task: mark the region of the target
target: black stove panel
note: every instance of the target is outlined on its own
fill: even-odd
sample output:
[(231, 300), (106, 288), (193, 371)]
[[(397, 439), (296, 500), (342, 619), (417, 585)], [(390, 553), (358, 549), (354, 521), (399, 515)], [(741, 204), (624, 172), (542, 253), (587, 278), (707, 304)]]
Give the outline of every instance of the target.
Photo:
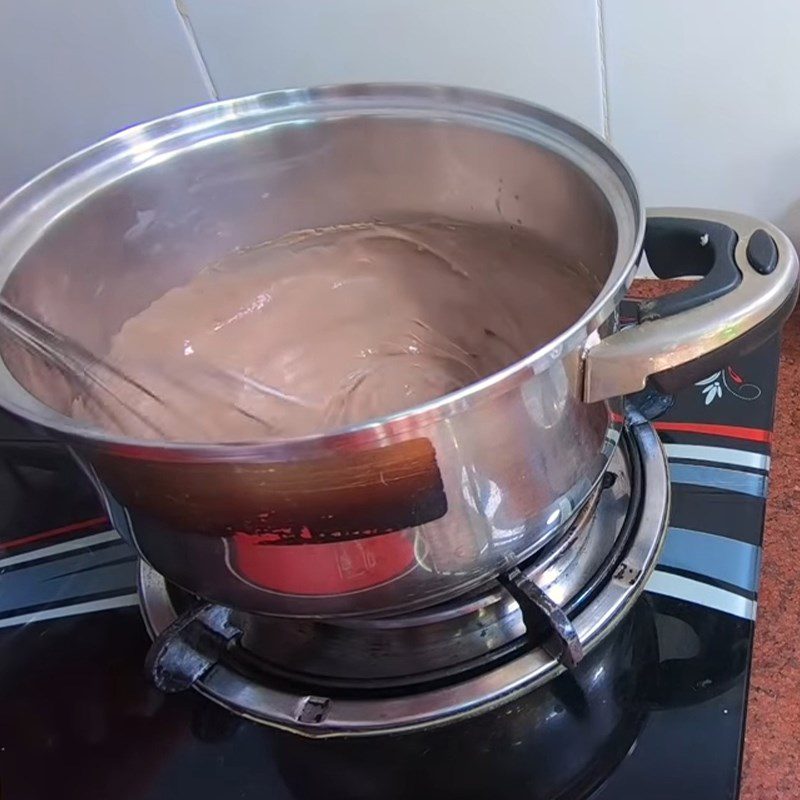
[[(545, 791), (544, 774), (526, 737), (544, 706), (526, 707), (524, 697), (494, 715), (410, 741), (397, 736), (359, 743), (302, 740), (234, 717), (193, 692), (165, 697), (145, 681), (142, 664), (149, 642), (135, 603), (136, 557), (112, 532), (88, 484), (62, 448), (17, 422), (0, 416), (0, 770), (2, 800), (112, 798), (138, 800), (183, 797), (287, 800), (438, 797), (485, 798), (508, 792), (533, 798)], [(595, 800), (699, 798), (719, 800), (737, 795), (767, 481), (778, 352), (776, 341), (680, 394), (657, 426), (669, 456), (673, 483), (671, 526), (658, 570), (614, 642), (620, 668), (609, 683), (598, 662), (591, 687), (605, 686), (618, 717), (587, 713), (588, 686), (565, 676), (559, 680), (549, 712), (582, 732), (574, 751), (548, 755), (550, 769), (584, 758), (586, 765), (561, 797), (591, 797)]]

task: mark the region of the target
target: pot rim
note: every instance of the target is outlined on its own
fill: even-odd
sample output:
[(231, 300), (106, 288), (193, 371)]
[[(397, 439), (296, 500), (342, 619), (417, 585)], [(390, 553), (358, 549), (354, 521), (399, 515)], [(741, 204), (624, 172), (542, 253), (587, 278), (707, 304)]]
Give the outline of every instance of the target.
[[(176, 460), (200, 456), (215, 460), (277, 454), (285, 458), (292, 451), (356, 449), (424, 428), (463, 410), (471, 403), (509, 390), (531, 373), (538, 374), (583, 345), (613, 313), (632, 282), (642, 248), (646, 219), (633, 174), (616, 151), (588, 128), (539, 105), (492, 92), (432, 84), (362, 83), (278, 90), (204, 104), (131, 127), (107, 137), (50, 167), (0, 202), (0, 291), (20, 260), (46, 229), (75, 205), (112, 183), (193, 147), (232, 135), (255, 134), (274, 125), (352, 115), (423, 119), (431, 115), (520, 138), (564, 156), (596, 185), (609, 205), (617, 226), (617, 249), (608, 277), (589, 308), (556, 338), (499, 371), (459, 389), (403, 411), (327, 431), (303, 436), (228, 443), (165, 441), (119, 436), (70, 418), (41, 402), (19, 384), (0, 360), (0, 396), (3, 406), (25, 419), (84, 442), (113, 448), (120, 455)], [(25, 396), (26, 403), (8, 397), (1, 382), (10, 380)]]

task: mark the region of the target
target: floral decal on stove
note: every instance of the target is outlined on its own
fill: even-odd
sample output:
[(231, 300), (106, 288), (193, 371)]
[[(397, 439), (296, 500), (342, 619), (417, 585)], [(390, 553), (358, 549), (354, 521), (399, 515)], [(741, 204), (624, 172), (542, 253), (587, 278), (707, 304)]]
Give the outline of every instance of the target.
[(731, 367), (727, 367), (696, 383), (704, 397), (705, 405), (709, 405), (727, 393), (740, 400), (749, 401), (755, 400), (761, 396), (762, 390), (754, 384), (748, 382)]

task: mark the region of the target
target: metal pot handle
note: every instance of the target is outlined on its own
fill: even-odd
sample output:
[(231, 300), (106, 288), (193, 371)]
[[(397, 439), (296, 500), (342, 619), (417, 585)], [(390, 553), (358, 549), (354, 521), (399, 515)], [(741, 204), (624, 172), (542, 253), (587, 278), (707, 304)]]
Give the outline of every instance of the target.
[(653, 272), (662, 279), (703, 275), (703, 279), (686, 290), (640, 305), (640, 323), (589, 345), (584, 354), (584, 402), (595, 402), (640, 391), (649, 383), (662, 392), (672, 392), (726, 366), (732, 360), (751, 351), (778, 332), (796, 304), (798, 293), (798, 256), (788, 237), (773, 225), (747, 216), (724, 212), (695, 209), (666, 208), (649, 211), (644, 247)]

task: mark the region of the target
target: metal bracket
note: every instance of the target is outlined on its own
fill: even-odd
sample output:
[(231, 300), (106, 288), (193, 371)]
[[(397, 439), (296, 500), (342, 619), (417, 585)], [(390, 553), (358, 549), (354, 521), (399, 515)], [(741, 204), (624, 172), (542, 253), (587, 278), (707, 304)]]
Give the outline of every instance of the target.
[(241, 635), (241, 631), (230, 623), (231, 610), (225, 607), (211, 604), (202, 604), (181, 615), (154, 640), (145, 659), (145, 669), (157, 688), (165, 692), (173, 693), (185, 690), (204, 677), (219, 660), (232, 641)]
[(546, 650), (568, 668), (573, 668), (581, 661), (584, 655), (583, 646), (571, 621), (562, 608), (556, 603), (529, 577), (516, 567), (498, 579), (519, 604), (526, 627), (530, 631), (535, 624), (536, 617), (544, 616), (554, 635), (545, 645)]

